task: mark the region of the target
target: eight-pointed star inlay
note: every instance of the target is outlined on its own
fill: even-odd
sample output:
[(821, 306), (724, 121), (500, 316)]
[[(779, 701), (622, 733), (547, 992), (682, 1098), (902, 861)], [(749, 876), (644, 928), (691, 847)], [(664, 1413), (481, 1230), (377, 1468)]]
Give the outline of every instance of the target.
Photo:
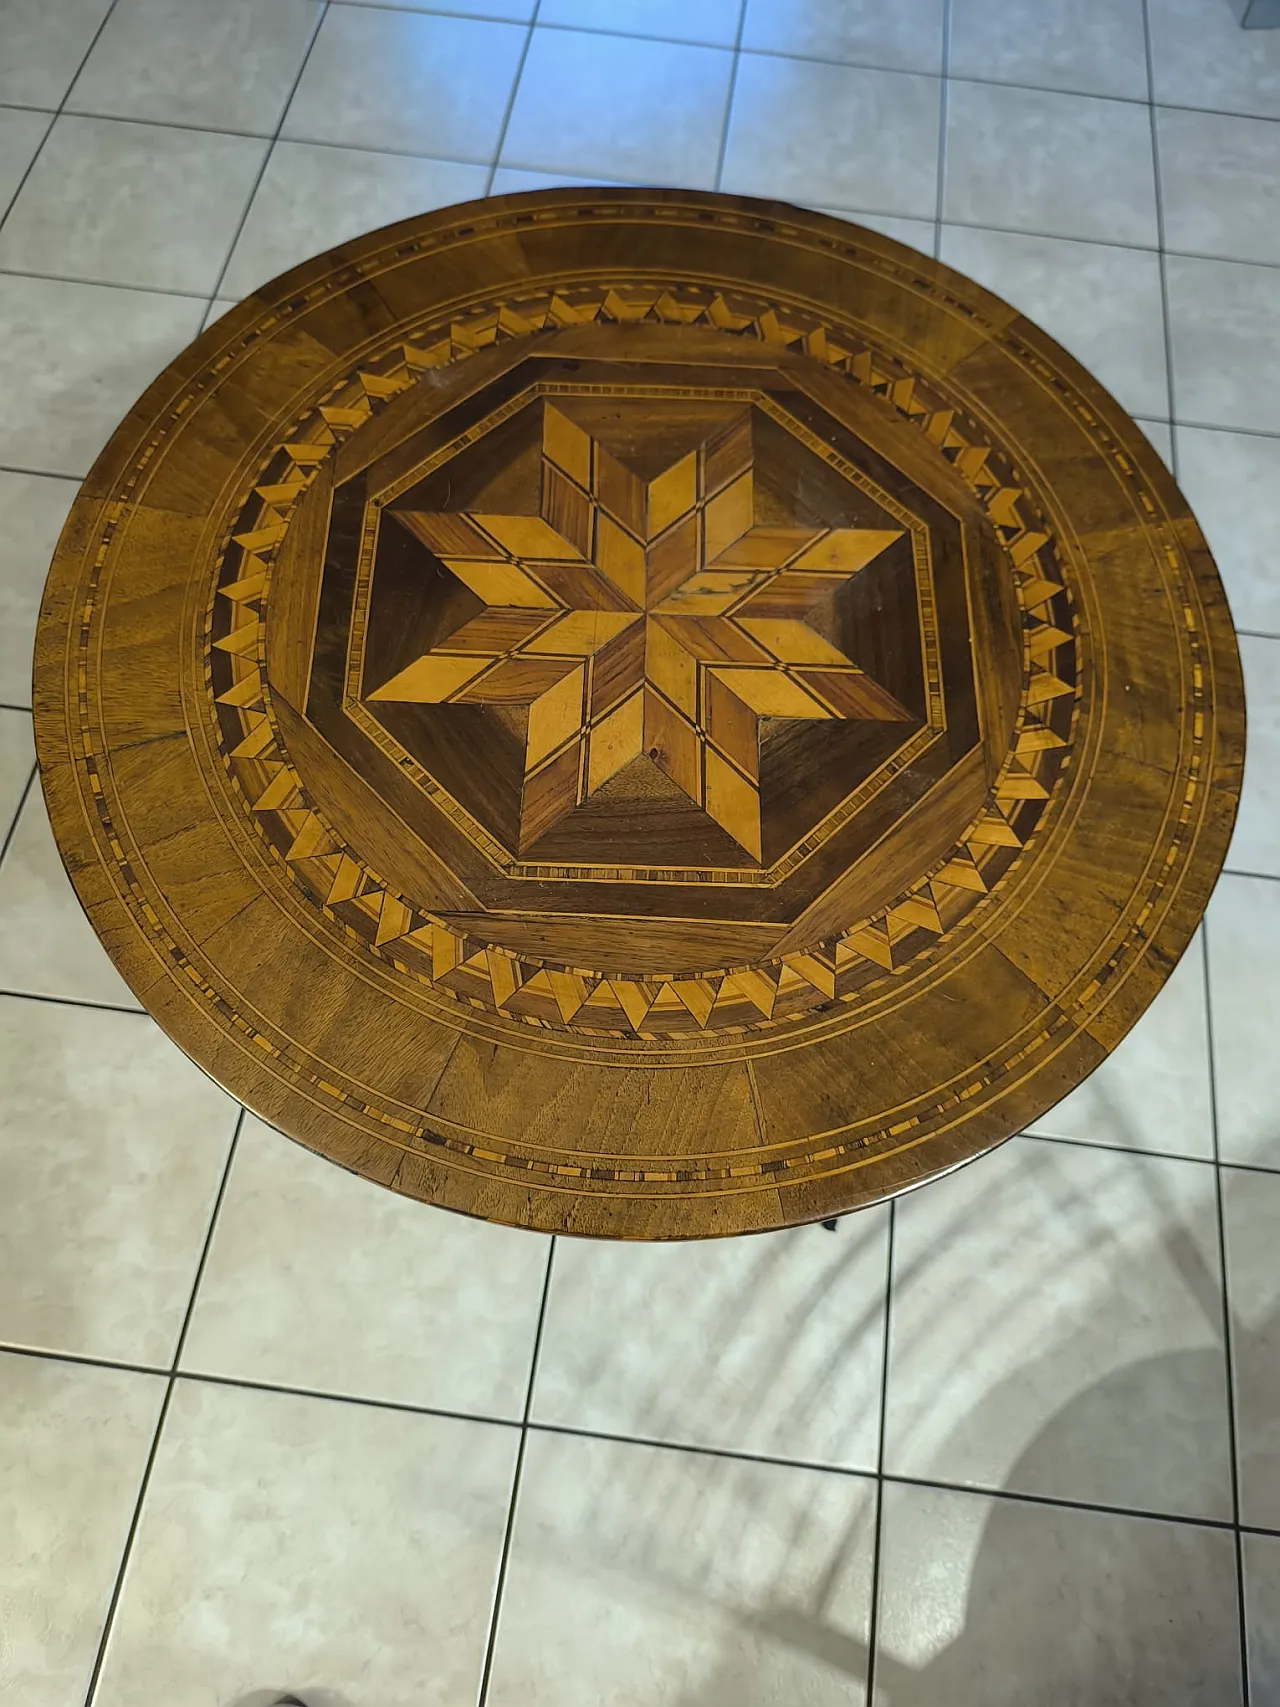
[(760, 859), (759, 722), (761, 718), (906, 720), (910, 713), (810, 624), (817, 608), (900, 536), (902, 531), (756, 523), (750, 414), (744, 413), (649, 482), (641, 480), (586, 431), (550, 404), (544, 404), (540, 515), (393, 512), (483, 604), (483, 609), (368, 695), (400, 702), (528, 705), (520, 852), (643, 753), (755, 859)]

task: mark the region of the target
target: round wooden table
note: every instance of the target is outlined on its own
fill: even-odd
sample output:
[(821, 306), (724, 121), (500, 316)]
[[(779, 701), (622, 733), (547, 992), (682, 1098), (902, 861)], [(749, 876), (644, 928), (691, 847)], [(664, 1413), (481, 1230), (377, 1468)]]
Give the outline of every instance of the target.
[(128, 414), (80, 491), (50, 573), (37, 645), (36, 728), (46, 798), (62, 854), (93, 925), (138, 997), (177, 1042), (236, 1097), (294, 1138), (397, 1192), (490, 1219), (558, 1232), (654, 1239), (739, 1232), (827, 1218), (927, 1180), (1023, 1128), (1098, 1066), (1147, 1006), (1192, 936), (1224, 856), (1241, 782), (1244, 722), (1239, 664), (1222, 587), (1190, 510), (1142, 432), (1083, 370), (1036, 327), (971, 282), (884, 237), (795, 208), (706, 193), (550, 191), (443, 210), (346, 244), (261, 289), (185, 350)]

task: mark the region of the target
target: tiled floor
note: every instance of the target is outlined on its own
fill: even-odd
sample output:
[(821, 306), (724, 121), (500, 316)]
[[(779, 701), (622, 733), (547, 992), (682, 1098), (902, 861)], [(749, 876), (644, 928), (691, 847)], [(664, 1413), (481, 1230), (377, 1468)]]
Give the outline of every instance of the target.
[[(1280, 1700), (1280, 1063), (1280, 561), (1280, 32), (1243, 34), (1218, 0), (455, 0), (451, 6), (312, 0), (0, 0), (0, 957), (0, 1701), (36, 1707), (260, 1707), (291, 1687), (319, 1707), (848, 1707), (1242, 1707)], [(1037, 317), (1120, 395), (1179, 473), (1217, 552), (1243, 638), (1252, 721), (1247, 802), (1207, 925), (1148, 1017), (1104, 1069), (1024, 1137), (945, 1183), (839, 1227), (684, 1249), (551, 1244), (410, 1206), (308, 1155), (239, 1112), (159, 1035), (100, 951), (62, 876), (31, 777), (28, 652), (43, 571), (77, 479), (141, 385), (206, 321), (263, 278), (363, 228), (445, 202), (596, 174), (781, 195), (861, 218), (977, 276)]]

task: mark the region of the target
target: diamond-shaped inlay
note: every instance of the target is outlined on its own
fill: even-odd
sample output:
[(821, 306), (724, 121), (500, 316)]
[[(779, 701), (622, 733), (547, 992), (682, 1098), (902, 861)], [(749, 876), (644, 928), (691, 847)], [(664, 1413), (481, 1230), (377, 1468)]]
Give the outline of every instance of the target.
[(756, 521), (751, 415), (745, 411), (650, 480), (639, 477), (584, 428), (548, 402), (543, 407), (540, 515), (403, 510), (391, 512), (479, 602), (453, 631), (367, 693), (375, 701), (528, 706), (520, 833), (522, 852), (635, 759), (646, 757), (757, 861), (761, 854), (759, 723), (762, 718), (908, 721), (911, 715), (896, 698), (825, 636), (817, 619), (839, 588), (903, 535), (900, 530)]

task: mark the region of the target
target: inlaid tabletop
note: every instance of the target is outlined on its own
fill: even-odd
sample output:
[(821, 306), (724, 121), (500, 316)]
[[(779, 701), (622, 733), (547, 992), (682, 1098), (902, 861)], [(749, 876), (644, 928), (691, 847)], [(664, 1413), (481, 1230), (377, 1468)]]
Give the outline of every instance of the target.
[(343, 245), (262, 288), (185, 350), (127, 416), (81, 489), (50, 573), (37, 648), (36, 727), (46, 798), (62, 853), (90, 919), (137, 996), (184, 1049), (239, 1099), (294, 1138), (400, 1193), (495, 1220), (558, 1232), (659, 1239), (739, 1232), (825, 1218), (922, 1182), (1019, 1131), (1096, 1068), (1146, 1008), (1193, 934), (1226, 850), (1240, 784), (1245, 719), (1238, 658), (1222, 587), (1190, 510), (1139, 427), (1069, 356), (1015, 311), (947, 268), (868, 230), (777, 204), (681, 191), (542, 192), (443, 210)]

